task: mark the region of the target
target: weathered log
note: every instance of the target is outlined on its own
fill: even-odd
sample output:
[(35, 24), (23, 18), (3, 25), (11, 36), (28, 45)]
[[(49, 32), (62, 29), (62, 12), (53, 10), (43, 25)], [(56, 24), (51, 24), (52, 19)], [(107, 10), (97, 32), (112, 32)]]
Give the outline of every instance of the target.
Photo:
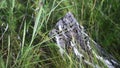
[[(58, 21), (55, 27), (54, 29), (53, 27), (53, 31), (52, 29), (50, 33), (49, 32), (50, 37), (53, 37), (53, 39), (57, 44), (57, 46), (61, 49), (59, 50), (62, 56), (63, 56), (63, 55), (66, 51), (68, 55), (68, 57), (70, 53), (74, 54), (75, 58), (79, 59), (78, 60), (78, 61), (82, 60), (85, 64), (90, 65), (93, 67), (97, 68), (102, 67), (98, 65), (93, 62), (94, 58), (95, 58), (99, 61), (100, 61), (105, 64), (108, 68), (119, 68), (120, 66), (116, 60), (107, 53), (94, 41), (89, 37), (87, 33), (85, 33), (84, 27), (80, 25), (79, 24), (75, 18), (74, 17), (72, 13), (68, 12), (65, 16), (66, 17), (64, 17)], [(89, 56), (87, 57), (84, 56)]]

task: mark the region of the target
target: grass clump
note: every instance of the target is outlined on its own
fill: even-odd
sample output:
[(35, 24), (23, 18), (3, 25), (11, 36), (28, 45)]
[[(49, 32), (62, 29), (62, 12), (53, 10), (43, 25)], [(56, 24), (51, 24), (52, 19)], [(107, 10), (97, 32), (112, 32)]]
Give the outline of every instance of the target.
[(1, 1), (0, 2), (0, 68), (38, 68), (36, 67), (48, 68), (52, 67), (53, 68), (69, 68), (67, 67), (74, 68), (78, 62), (74, 63), (73, 64), (74, 60), (69, 60), (66, 56), (66, 61), (62, 58), (58, 51), (58, 47), (56, 47), (56, 44), (50, 42), (50, 38), (48, 36), (49, 31), (53, 28), (58, 20), (62, 17), (69, 11), (71, 11), (75, 16), (80, 23), (81, 24), (85, 26), (86, 30), (87, 33), (98, 43), (117, 59), (120, 60), (119, 56), (120, 46), (119, 48), (120, 42), (119, 43), (120, 37), (120, 35), (119, 37), (120, 31), (120, 12), (119, 14), (120, 6), (120, 1), (118, 0), (98, 0), (48, 0), (3, 0)]

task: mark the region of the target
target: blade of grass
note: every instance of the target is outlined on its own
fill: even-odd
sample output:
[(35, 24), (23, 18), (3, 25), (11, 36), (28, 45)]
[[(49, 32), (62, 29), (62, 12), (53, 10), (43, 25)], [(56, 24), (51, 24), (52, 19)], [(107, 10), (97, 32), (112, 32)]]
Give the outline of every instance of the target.
[(10, 55), (10, 34), (8, 37), (8, 52), (7, 55), (8, 53), (7, 57), (6, 66), (6, 68), (8, 68)]

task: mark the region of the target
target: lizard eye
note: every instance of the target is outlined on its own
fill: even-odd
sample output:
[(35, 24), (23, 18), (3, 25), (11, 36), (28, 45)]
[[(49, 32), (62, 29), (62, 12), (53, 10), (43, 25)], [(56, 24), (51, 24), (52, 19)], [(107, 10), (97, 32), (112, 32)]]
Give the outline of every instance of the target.
[(79, 31), (75, 30), (76, 33), (79, 33), (77, 32)]

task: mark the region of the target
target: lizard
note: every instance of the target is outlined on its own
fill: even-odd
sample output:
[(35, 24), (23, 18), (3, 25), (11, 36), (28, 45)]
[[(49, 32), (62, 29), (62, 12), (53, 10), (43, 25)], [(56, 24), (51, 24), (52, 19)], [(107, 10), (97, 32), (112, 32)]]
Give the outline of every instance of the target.
[[(111, 59), (111, 56), (109, 59), (106, 54), (102, 49), (95, 41), (91, 39), (85, 31), (84, 27), (81, 24), (80, 26), (77, 20), (76, 20), (71, 12), (68, 12), (67, 14), (56, 23), (55, 28), (52, 29), (49, 34), (50, 37), (53, 37), (53, 40), (58, 44), (56, 45), (60, 48), (59, 50), (62, 56), (65, 52), (65, 50), (68, 54), (69, 55), (71, 53), (73, 53), (75, 57), (79, 60), (83, 60), (84, 63), (90, 65), (91, 65), (95, 68), (96, 68), (95, 64), (93, 62), (94, 58), (92, 57), (96, 57), (99, 60), (103, 62), (108, 68), (115, 68), (119, 66), (119, 65), (115, 60)], [(96, 48), (98, 52), (98, 53), (95, 52), (92, 46), (91, 41)], [(103, 57), (103, 55), (105, 55), (107, 56)], [(87, 58), (84, 56), (88, 56)], [(98, 68), (101, 66), (96, 67)], [(106, 58), (107, 57), (107, 60)]]

